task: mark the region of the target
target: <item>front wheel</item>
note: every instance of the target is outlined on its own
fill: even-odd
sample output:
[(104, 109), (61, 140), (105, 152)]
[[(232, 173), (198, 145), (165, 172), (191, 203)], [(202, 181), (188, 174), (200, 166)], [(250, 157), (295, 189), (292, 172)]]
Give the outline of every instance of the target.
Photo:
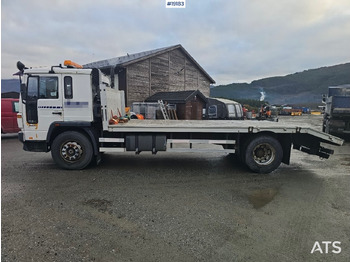
[(67, 169), (77, 170), (82, 169), (89, 165), (92, 160), (93, 154), (93, 150), (92, 145), (90, 141), (86, 136), (81, 133), (74, 131), (67, 131), (57, 136), (54, 140), (51, 147), (51, 153), (52, 157), (56, 164), (62, 168)]
[(250, 140), (247, 144), (247, 146), (244, 151), (245, 152), (244, 157), (244, 161), (248, 168), (257, 173), (269, 173), (273, 171), (278, 168), (281, 163), (283, 156), (283, 150), (281, 145), (278, 140), (270, 136), (259, 136)]

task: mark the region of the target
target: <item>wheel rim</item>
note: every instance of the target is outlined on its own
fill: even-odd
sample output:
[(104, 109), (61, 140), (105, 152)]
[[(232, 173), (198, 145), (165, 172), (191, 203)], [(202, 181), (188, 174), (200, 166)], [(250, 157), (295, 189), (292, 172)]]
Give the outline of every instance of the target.
[(271, 164), (274, 160), (276, 155), (276, 151), (275, 150), (270, 144), (264, 143), (256, 146), (253, 151), (253, 158), (256, 163), (260, 165), (267, 165)]
[(83, 154), (83, 150), (81, 145), (75, 141), (69, 141), (62, 145), (61, 150), (60, 152), (63, 159), (68, 162), (73, 162), (77, 161), (81, 158)]

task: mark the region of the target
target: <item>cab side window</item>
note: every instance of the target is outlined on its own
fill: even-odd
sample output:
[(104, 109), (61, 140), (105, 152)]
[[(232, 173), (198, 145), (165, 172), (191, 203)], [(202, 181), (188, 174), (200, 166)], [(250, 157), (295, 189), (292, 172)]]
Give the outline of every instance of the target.
[(39, 99), (57, 99), (58, 97), (58, 78), (56, 77), (40, 77), (39, 80)]
[(72, 77), (70, 76), (65, 76), (64, 79), (64, 95), (65, 99), (72, 99), (73, 97), (73, 86)]

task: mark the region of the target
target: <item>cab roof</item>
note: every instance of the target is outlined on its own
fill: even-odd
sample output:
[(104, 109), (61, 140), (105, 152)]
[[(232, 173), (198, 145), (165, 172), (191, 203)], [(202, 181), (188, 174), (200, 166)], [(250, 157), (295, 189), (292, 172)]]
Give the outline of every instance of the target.
[(24, 70), (24, 74), (91, 74), (92, 69), (81, 69), (64, 67), (55, 66), (51, 67), (35, 68), (26, 69)]

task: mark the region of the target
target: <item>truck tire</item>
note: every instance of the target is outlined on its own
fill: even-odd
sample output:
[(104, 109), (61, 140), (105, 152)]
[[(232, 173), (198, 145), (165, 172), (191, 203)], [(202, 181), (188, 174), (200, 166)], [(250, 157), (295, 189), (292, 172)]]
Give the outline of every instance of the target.
[(278, 168), (281, 163), (283, 156), (283, 150), (281, 145), (278, 140), (270, 136), (262, 135), (264, 136), (258, 136), (253, 138), (248, 141), (246, 145), (244, 158), (244, 162), (253, 172), (265, 174), (273, 171)]
[(89, 139), (83, 134), (79, 132), (73, 131), (67, 131), (57, 136), (54, 140), (51, 147), (51, 154), (53, 159), (57, 165), (64, 169), (77, 170), (83, 169), (91, 163), (93, 155), (93, 150), (92, 145)]

